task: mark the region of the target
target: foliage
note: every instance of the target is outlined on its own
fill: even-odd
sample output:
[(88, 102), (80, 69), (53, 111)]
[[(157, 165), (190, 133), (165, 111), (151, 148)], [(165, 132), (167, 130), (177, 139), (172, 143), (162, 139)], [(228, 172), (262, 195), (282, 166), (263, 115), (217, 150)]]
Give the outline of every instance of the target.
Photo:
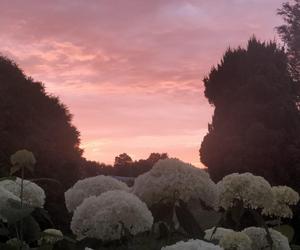
[(8, 175), (10, 155), (22, 147), (34, 152), (37, 162), (35, 172), (25, 170), (26, 178), (52, 178), (60, 181), (61, 185), (54, 184), (49, 182), (39, 181), (39, 183), (48, 193), (47, 207), (53, 216), (55, 221), (61, 224), (65, 223), (66, 213), (64, 215), (63, 197), (64, 189), (70, 187), (79, 177), (82, 150), (79, 147), (79, 132), (71, 123), (72, 117), (65, 105), (56, 97), (47, 93), (42, 83), (35, 81), (31, 78), (26, 76), (20, 68), (12, 61), (7, 58), (0, 56), (0, 111), (1, 115), (0, 122), (0, 168), (2, 176)]
[[(294, 80), (300, 82), (300, 0), (295, 0), (293, 5), (290, 1), (283, 4), (281, 9), (278, 10), (278, 14), (283, 17), (285, 24), (277, 27), (277, 31), (287, 48), (287, 53), (289, 60), (290, 71), (292, 76)], [(298, 96), (300, 94), (298, 88)]]
[(205, 95), (215, 108), (212, 122), (209, 126), (209, 133), (204, 137), (200, 150), (201, 161), (206, 165), (213, 180), (218, 181), (223, 177), (232, 173), (250, 172), (255, 175), (262, 176), (274, 185), (288, 185), (299, 191), (300, 170), (299, 166), (300, 158), (300, 116), (296, 104), (297, 97), (294, 83), (289, 74), (286, 54), (273, 42), (263, 43), (253, 38), (249, 40), (247, 48), (228, 49), (217, 67), (212, 69), (208, 77), (204, 78), (205, 90)]

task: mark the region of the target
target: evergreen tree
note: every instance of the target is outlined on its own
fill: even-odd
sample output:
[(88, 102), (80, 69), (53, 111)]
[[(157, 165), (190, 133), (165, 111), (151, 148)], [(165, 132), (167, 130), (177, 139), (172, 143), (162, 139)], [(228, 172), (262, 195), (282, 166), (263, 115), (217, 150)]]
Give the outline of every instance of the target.
[(295, 0), (294, 5), (288, 2), (283, 4), (281, 9), (278, 10), (278, 14), (282, 16), (286, 24), (277, 27), (277, 31), (285, 44), (287, 48), (287, 52), (289, 60), (290, 70), (291, 74), (295, 81), (300, 82), (300, 0)]
[(215, 108), (212, 122), (209, 126), (209, 132), (204, 138), (200, 150), (201, 161), (206, 165), (213, 179), (217, 181), (226, 175), (235, 172), (248, 172), (265, 177), (273, 184), (284, 184), (289, 185), (299, 190), (300, 166), (299, 114), (296, 104), (297, 95), (295, 89), (295, 82), (290, 78), (286, 54), (272, 42), (266, 44), (251, 38), (246, 49), (240, 48), (234, 50), (228, 49), (219, 65), (211, 70), (209, 76), (204, 79), (205, 95)]
[(50, 182), (38, 182), (47, 192), (47, 206), (54, 217), (60, 216), (63, 220), (64, 191), (72, 185), (79, 177), (82, 151), (79, 147), (79, 133), (75, 127), (71, 124), (72, 117), (67, 108), (60, 101), (57, 97), (47, 94), (42, 83), (36, 81), (26, 76), (18, 66), (10, 60), (4, 57), (0, 57), (0, 161), (0, 168), (2, 175), (7, 174), (10, 163), (10, 157), (16, 150), (25, 149), (32, 151), (36, 158), (37, 162), (34, 173), (26, 172), (25, 178), (51, 178), (59, 181), (62, 185), (58, 185)]

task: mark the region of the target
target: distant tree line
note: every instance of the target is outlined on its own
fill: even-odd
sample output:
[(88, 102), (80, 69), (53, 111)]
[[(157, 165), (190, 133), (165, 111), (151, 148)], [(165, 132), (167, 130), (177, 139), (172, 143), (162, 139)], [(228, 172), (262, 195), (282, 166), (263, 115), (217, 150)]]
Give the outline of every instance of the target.
[(168, 158), (168, 155), (165, 153), (151, 153), (147, 159), (141, 159), (137, 161), (133, 161), (131, 157), (127, 153), (123, 153), (116, 157), (115, 156), (115, 161), (113, 165), (107, 165), (103, 163), (99, 163), (94, 161), (86, 161), (83, 168), (81, 177), (85, 178), (100, 175), (122, 176), (125, 177), (136, 177), (150, 170), (153, 166), (158, 160)]

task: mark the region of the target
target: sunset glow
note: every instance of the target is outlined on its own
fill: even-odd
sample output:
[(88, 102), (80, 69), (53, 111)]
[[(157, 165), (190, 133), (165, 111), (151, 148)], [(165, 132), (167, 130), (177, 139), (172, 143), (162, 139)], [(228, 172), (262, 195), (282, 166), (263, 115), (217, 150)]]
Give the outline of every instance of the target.
[(146, 1), (134, 0), (61, 0), (44, 1), (32, 0), (21, 1), (11, 0), (2, 0), (0, 4), (2, 11), (0, 18), (0, 50), (2, 54), (14, 59), (26, 74), (45, 84), (47, 92), (57, 95), (74, 116), (73, 122), (81, 133), (82, 148), (87, 159), (112, 164), (116, 155), (125, 152), (134, 159), (147, 158), (151, 152), (165, 152), (197, 166), (202, 166), (199, 159), (199, 148), (203, 137), (207, 131), (207, 126), (211, 119), (213, 109), (204, 96), (202, 79), (209, 71), (212, 66), (218, 63), (226, 48), (242, 45), (254, 34), (261, 40), (276, 39), (274, 27), (281, 23), (281, 18), (276, 15), (276, 10), (282, 4), (282, 0), (153, 0)]

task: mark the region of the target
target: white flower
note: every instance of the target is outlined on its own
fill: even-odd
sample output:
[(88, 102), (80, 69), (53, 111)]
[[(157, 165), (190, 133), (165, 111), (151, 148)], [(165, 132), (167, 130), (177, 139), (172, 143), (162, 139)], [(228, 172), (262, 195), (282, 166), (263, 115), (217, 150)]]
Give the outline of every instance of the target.
[(129, 187), (124, 183), (113, 178), (108, 176), (99, 175), (99, 176), (92, 177), (80, 180), (71, 188), (65, 192), (65, 196), (66, 206), (69, 212), (73, 212), (84, 200), (86, 198), (93, 196), (98, 196), (107, 191), (114, 190), (122, 190), (129, 191)]
[(201, 169), (195, 167), (190, 164), (186, 163), (174, 158), (158, 161), (149, 172), (146, 173), (137, 177), (134, 184), (133, 192), (150, 206), (159, 202), (167, 202), (174, 199), (174, 197), (181, 199), (186, 202), (192, 199), (201, 199), (208, 207), (216, 208), (218, 203), (218, 194), (215, 183), (210, 178), (208, 173)]
[[(265, 229), (264, 228), (254, 227), (250, 227), (243, 230), (244, 233), (247, 234), (252, 241), (252, 250), (263, 249), (267, 250), (271, 249), (267, 240), (267, 234)], [(269, 230), (271, 237), (273, 241), (273, 250), (290, 250), (290, 248), (289, 243), (287, 238), (279, 232), (270, 228), (269, 229)]]
[(11, 248), (9, 249), (20, 249), (22, 245), (22, 250), (23, 249), (30, 249), (28, 245), (23, 240), (23, 245), (21, 240), (20, 242), (20, 240), (16, 238), (12, 238), (6, 241), (7, 246), (8, 244)]
[(61, 231), (56, 229), (47, 229), (43, 231), (40, 241), (39, 240), (40, 245), (44, 243), (49, 244), (54, 244), (58, 241), (62, 240), (64, 237)]
[(31, 166), (35, 164), (36, 162), (36, 160), (32, 152), (29, 151), (25, 149), (21, 150), (20, 150), (13, 154), (10, 159), (11, 159), (11, 163), (14, 165), (23, 166)]
[(190, 240), (186, 242), (182, 241), (176, 243), (176, 244), (168, 246), (161, 248), (161, 250), (224, 250), (221, 247), (201, 240)]
[(73, 215), (71, 225), (71, 229), (75, 235), (77, 235), (79, 239), (86, 237), (96, 238), (105, 241), (120, 239), (124, 235), (124, 231), (127, 230), (130, 234), (135, 235), (141, 232), (147, 231), (151, 229), (153, 222), (153, 218), (151, 213), (145, 204), (134, 195), (125, 191), (117, 190), (106, 192), (97, 197), (93, 196), (85, 199), (81, 205), (77, 207)]
[(299, 199), (299, 194), (291, 188), (286, 186), (274, 186), (273, 188), (272, 186), (272, 191), (274, 198), (273, 203), (270, 207), (266, 208), (261, 212), (264, 214), (270, 216), (286, 218), (292, 218), (293, 214), (292, 210), (290, 209), (289, 205), (295, 205), (298, 203)]
[(234, 232), (232, 229), (223, 228), (218, 226), (214, 234), (213, 233), (215, 229), (215, 227), (213, 227), (213, 228), (205, 230), (205, 234), (204, 239), (209, 241), (211, 240), (215, 240), (220, 241), (226, 234)]
[(272, 205), (273, 199), (273, 195), (272, 190), (270, 185), (264, 178), (259, 176), (255, 176), (250, 173), (246, 173), (240, 174), (234, 173), (224, 177), (217, 185), (219, 193), (220, 201), (220, 206), (226, 209), (233, 206), (235, 201), (243, 201), (244, 207), (248, 207), (253, 209), (269, 207)]
[[(31, 181), (25, 180), (23, 182), (23, 201), (29, 205), (33, 206), (34, 207), (43, 207), (45, 202), (45, 198), (46, 196), (44, 191), (41, 187)], [(18, 197), (20, 197), (21, 193), (21, 184), (22, 180), (18, 177), (15, 181), (13, 180), (6, 180), (0, 181), (0, 186), (13, 194)]]
[(251, 247), (252, 242), (248, 235), (242, 232), (230, 232), (232, 233), (228, 233), (223, 236), (219, 243), (221, 247), (222, 247), (226, 250), (249, 250), (253, 249)]
[(20, 199), (12, 193), (6, 190), (5, 188), (1, 187), (0, 188), (0, 220), (7, 222), (7, 219), (6, 214), (10, 212), (11, 207), (9, 203), (9, 200), (13, 200), (19, 202), (20, 202)]

